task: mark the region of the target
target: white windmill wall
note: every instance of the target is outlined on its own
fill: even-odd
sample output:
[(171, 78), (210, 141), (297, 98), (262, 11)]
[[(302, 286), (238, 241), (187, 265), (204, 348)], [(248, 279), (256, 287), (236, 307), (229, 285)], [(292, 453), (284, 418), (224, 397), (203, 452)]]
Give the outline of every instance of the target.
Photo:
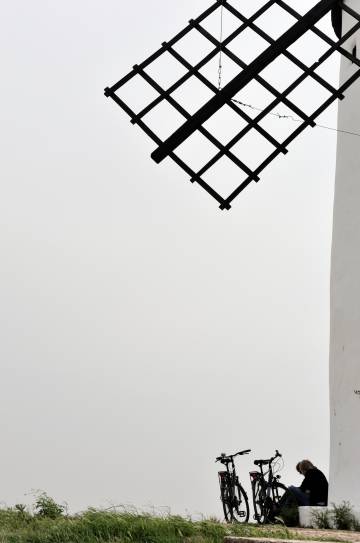
[[(350, 502), (356, 510), (360, 512), (360, 137), (338, 133), (337, 167), (335, 193), (331, 283), (331, 330), (330, 363), (331, 447), (330, 472), (330, 491), (329, 502), (339, 503), (345, 500)], [(360, 83), (359, 81), (346, 92), (346, 99), (339, 103), (338, 128), (360, 133)], [(357, 67), (344, 57), (341, 67), (341, 80), (347, 79)], [(357, 57), (360, 58), (360, 33), (358, 32), (345, 46), (350, 52), (357, 45)], [(346, 4), (360, 14), (360, 0), (347, 0)], [(343, 33), (350, 27), (350, 17), (344, 13), (343, 24)], [(355, 19), (351, 19), (352, 27)]]

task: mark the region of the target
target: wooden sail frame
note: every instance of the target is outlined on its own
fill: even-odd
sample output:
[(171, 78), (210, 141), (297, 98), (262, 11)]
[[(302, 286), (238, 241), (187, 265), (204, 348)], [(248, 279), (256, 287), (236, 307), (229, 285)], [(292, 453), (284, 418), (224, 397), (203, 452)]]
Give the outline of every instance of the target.
[[(232, 201), (253, 181), (258, 182), (262, 171), (281, 153), (286, 154), (290, 143), (308, 127), (317, 126), (315, 121), (335, 100), (344, 98), (344, 93), (360, 76), (360, 61), (353, 53), (346, 50), (343, 46), (360, 28), (360, 15), (339, 0), (321, 0), (304, 16), (300, 15), (283, 0), (269, 0), (250, 17), (245, 17), (232, 4), (230, 0), (218, 0), (196, 19), (190, 20), (188, 26), (171, 40), (163, 43), (161, 48), (139, 65), (134, 66), (132, 71), (115, 84), (105, 89), (105, 95), (113, 100), (130, 116), (132, 123), (138, 125), (158, 146), (151, 156), (158, 163), (168, 156), (189, 175), (191, 182), (196, 182), (212, 196), (220, 205), (220, 209), (230, 209)], [(228, 196), (224, 197), (202, 178), (222, 157), (226, 157), (242, 170), (246, 177)], [(176, 148), (197, 130), (216, 147), (217, 152), (209, 161), (196, 171), (176, 154)], [(253, 170), (246, 163), (233, 153), (232, 149), (251, 129), (255, 130), (272, 145), (273, 151)], [(225, 146), (203, 124), (225, 105), (229, 107), (247, 123)], [(185, 118), (185, 123), (164, 141), (146, 123), (146, 116), (164, 100)], [(254, 118), (249, 117), (233, 100), (234, 96), (251, 81), (256, 81), (275, 97), (270, 104)], [(302, 120), (296, 128), (284, 141), (280, 142), (259, 124), (278, 104), (283, 104)], [(171, 95), (192, 77), (195, 77), (214, 93), (213, 97), (194, 114), (190, 113)], [(281, 93), (260, 74), (268, 65), (282, 54), (302, 71), (301, 75)], [(309, 77), (328, 91), (329, 96), (310, 116), (289, 99), (289, 95)], [(220, 90), (200, 72), (201, 68), (221, 52), (239, 66), (240, 73), (222, 89)], [(117, 92), (135, 77), (142, 77), (159, 95), (140, 111), (136, 112), (118, 96)], [(269, 47), (248, 65), (227, 47), (232, 41), (249, 28), (269, 43)], [(315, 71), (335, 52), (339, 53), (350, 60), (356, 66), (356, 70), (337, 89)], [(170, 54), (187, 72), (170, 87), (165, 89), (145, 70), (165, 53)], [(312, 32), (330, 47), (309, 67), (289, 51), (289, 47), (307, 32)], [(256, 24), (257, 19), (275, 5), (281, 8), (296, 20), (295, 24), (276, 40), (271, 37)], [(193, 67), (174, 47), (192, 31), (199, 32), (213, 47), (212, 51)], [(239, 22), (239, 27), (221, 42), (209, 33), (203, 26), (203, 22), (220, 7), (228, 10)], [(341, 11), (347, 12), (355, 21), (354, 26), (336, 41), (318, 28), (317, 24), (330, 12), (338, 23)]]

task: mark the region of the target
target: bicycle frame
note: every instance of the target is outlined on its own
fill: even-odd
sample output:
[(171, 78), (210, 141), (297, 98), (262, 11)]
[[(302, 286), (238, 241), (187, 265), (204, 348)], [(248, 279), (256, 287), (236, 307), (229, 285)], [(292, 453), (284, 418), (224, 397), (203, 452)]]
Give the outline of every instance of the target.
[(220, 498), (222, 502), (226, 521), (248, 522), (249, 512), (248, 497), (239, 480), (236, 470), (234, 459), (240, 455), (247, 454), (251, 452), (249, 449), (232, 455), (223, 454), (215, 460), (225, 466), (226, 471), (220, 471), (218, 472), (221, 494)]
[[(262, 486), (266, 489), (266, 497), (270, 497), (275, 500), (273, 482), (279, 480), (281, 476), (274, 476), (273, 471), (272, 463), (270, 463), (268, 471), (264, 473), (262, 464), (259, 467), (261, 472), (255, 471), (257, 472), (250, 472), (251, 480), (258, 478), (261, 482)], [(267, 481), (266, 478), (267, 474), (268, 476)]]
[[(278, 503), (280, 498), (279, 489), (284, 487), (279, 483), (280, 475), (274, 475), (274, 469), (273, 464), (276, 459), (281, 457), (280, 453), (277, 450), (275, 456), (267, 460), (255, 460), (255, 465), (259, 467), (259, 471), (250, 472), (250, 477), (252, 485), (252, 490), (255, 513), (255, 518), (260, 524), (268, 521), (268, 516), (274, 504)], [(268, 469), (264, 468), (266, 465)]]
[[(236, 469), (235, 465), (234, 460), (232, 457), (231, 460), (225, 463), (224, 464), (226, 468), (227, 478), (227, 485), (230, 495), (230, 500), (232, 501), (234, 497), (235, 487), (236, 484), (239, 484), (239, 479), (236, 473)], [(220, 484), (220, 487), (223, 482), (223, 481), (220, 474), (224, 472), (218, 472)]]

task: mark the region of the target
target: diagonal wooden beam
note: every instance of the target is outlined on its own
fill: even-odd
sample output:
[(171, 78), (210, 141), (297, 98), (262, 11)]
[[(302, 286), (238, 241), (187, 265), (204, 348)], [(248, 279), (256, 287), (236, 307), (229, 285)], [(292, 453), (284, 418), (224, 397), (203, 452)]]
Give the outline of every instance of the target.
[(277, 58), (300, 37), (320, 20), (334, 7), (338, 0), (321, 0), (299, 21), (297, 22), (287, 31), (273, 44), (262, 53), (239, 74), (202, 107), (153, 152), (151, 156), (156, 163), (160, 163), (165, 158), (187, 139), (204, 123), (211, 117), (243, 88), (261, 71)]

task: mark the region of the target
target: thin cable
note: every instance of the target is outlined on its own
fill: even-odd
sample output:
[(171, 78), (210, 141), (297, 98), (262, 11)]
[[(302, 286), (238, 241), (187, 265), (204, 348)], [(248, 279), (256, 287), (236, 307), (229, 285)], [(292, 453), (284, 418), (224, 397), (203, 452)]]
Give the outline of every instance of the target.
[[(360, 133), (353, 132), (330, 127), (324, 125), (316, 124), (317, 127), (333, 131), (350, 135), (360, 137)], [(270, 112), (269, 115), (273, 116), (279, 119), (288, 119), (294, 122), (300, 123), (304, 121), (295, 117), (291, 115), (283, 115), (277, 112)], [(235, 99), (232, 99), (233, 102), (244, 107), (257, 111), (261, 112), (265, 110), (254, 106), (250, 104), (247, 104)]]
[(220, 10), (220, 36), (219, 40), (220, 46), (219, 56), (218, 77), (218, 90), (220, 91), (222, 88), (222, 50), (223, 30), (223, 5), (222, 3)]
[[(274, 116), (280, 119), (289, 119), (293, 121), (294, 122), (303, 122), (302, 120), (295, 117), (291, 115), (285, 115), (275, 112), (270, 112), (269, 115)], [(247, 104), (235, 99), (232, 99), (232, 101), (244, 107), (248, 107), (248, 108), (261, 112), (265, 110), (249, 104)]]
[(354, 136), (360, 137), (360, 133), (357, 133), (349, 131), (338, 129), (317, 124), (316, 126), (320, 127), (321, 128), (325, 129), (342, 133)]
[[(224, 7), (221, 3), (220, 12), (220, 33), (219, 42), (220, 46), (219, 53), (218, 76), (218, 90), (221, 91), (222, 87), (222, 72), (223, 68), (222, 61), (223, 56), (222, 53), (223, 29), (223, 19)], [(286, 119), (299, 123), (304, 121), (291, 115), (284, 115), (277, 112), (270, 112), (269, 115), (273, 116), (279, 119)], [(316, 124), (317, 127), (358, 137), (360, 137), (360, 133), (350, 132), (352, 131), (343, 130), (318, 124)], [(232, 99), (232, 102), (236, 103), (241, 106), (249, 108), (256, 111), (262, 112), (265, 110), (254, 106), (250, 104), (247, 104), (235, 99)]]

